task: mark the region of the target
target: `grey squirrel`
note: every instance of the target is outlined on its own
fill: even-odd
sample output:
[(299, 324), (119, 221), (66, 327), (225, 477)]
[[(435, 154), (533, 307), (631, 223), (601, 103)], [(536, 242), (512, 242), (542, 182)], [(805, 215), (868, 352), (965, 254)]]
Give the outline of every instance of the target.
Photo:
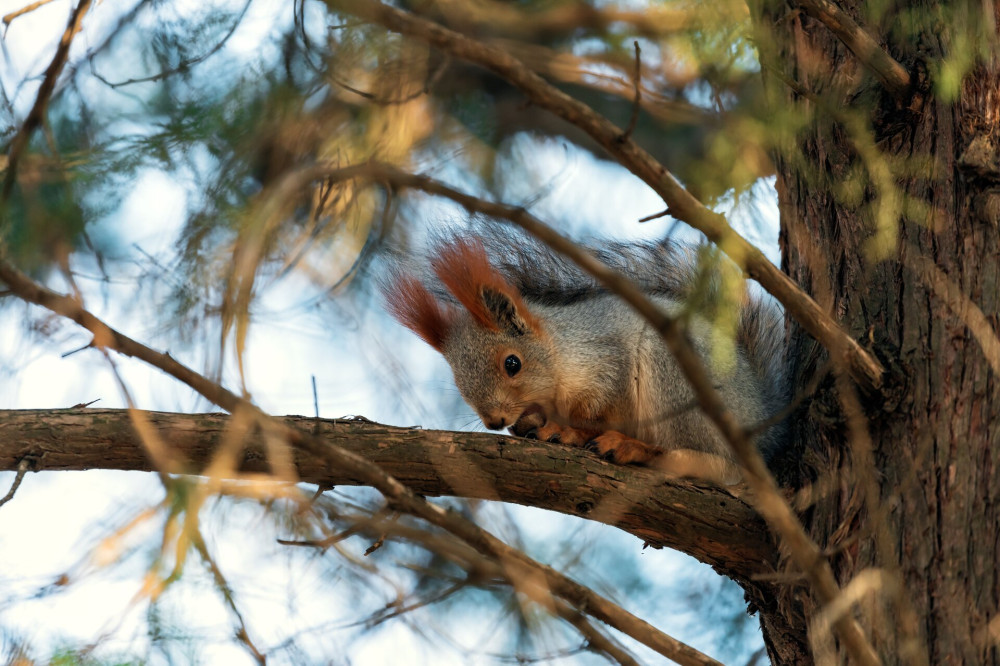
[[(399, 271), (382, 287), (391, 314), (447, 358), (460, 392), (490, 430), (508, 428), (512, 434), (586, 447), (615, 462), (652, 465), (679, 476), (699, 477), (730, 485), (740, 479), (731, 451), (714, 426), (694, 404), (694, 396), (660, 336), (632, 308), (569, 262), (542, 245), (494, 233), (481, 237), (441, 239), (429, 265), (444, 289), (429, 290), (419, 278)], [(663, 309), (686, 320), (686, 333), (709, 370), (723, 399), (745, 427), (766, 421), (785, 406), (784, 333), (780, 311), (766, 300), (745, 295), (736, 312), (735, 354), (725, 363), (712, 354), (712, 324), (689, 304), (705, 291), (719, 290), (719, 274), (699, 270), (694, 250), (667, 241), (630, 243), (607, 242), (587, 248), (603, 262), (632, 280)], [(784, 424), (764, 430), (756, 440), (766, 459), (782, 445)]]

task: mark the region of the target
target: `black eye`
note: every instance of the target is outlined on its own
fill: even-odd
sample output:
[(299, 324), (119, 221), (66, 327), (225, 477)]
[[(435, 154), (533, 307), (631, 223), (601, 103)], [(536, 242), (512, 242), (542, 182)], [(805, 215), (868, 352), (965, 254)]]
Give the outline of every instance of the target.
[(515, 355), (509, 355), (504, 362), (504, 367), (509, 377), (515, 376), (521, 368), (521, 360)]

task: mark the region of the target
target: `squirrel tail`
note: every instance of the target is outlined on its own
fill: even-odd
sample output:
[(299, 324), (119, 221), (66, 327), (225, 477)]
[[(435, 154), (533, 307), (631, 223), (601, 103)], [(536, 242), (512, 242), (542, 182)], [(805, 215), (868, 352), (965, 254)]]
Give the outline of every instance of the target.
[[(785, 408), (789, 400), (786, 345), (781, 310), (765, 296), (747, 297), (741, 307), (737, 331), (737, 341), (744, 349), (748, 360), (756, 375), (760, 378), (763, 389), (761, 399), (767, 419), (771, 418)], [(787, 419), (771, 426), (759, 436), (758, 446), (768, 462), (784, 448), (788, 429)]]

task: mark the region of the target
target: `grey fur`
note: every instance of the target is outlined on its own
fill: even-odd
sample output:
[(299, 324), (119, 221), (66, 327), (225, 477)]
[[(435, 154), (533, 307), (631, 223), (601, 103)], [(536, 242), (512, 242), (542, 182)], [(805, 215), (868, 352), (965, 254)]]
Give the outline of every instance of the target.
[[(453, 370), (458, 389), (490, 428), (510, 427), (526, 406), (545, 397), (547, 412), (557, 411), (555, 397), (562, 391), (573, 391), (572, 399), (587, 405), (591, 413), (624, 414), (619, 423), (599, 423), (604, 429), (618, 431), (665, 450), (689, 449), (733, 460), (728, 448), (716, 429), (693, 403), (694, 396), (660, 336), (630, 307), (573, 264), (535, 241), (489, 224), (475, 233), (482, 239), (492, 264), (521, 295), (531, 316), (542, 322), (543, 337), (511, 329), (509, 321), (526, 313), (511, 313), (505, 306), (496, 310), (501, 333), (484, 330), (461, 308), (442, 350)], [(712, 324), (704, 311), (715, 308), (722, 293), (718, 267), (699, 260), (698, 250), (668, 241), (654, 242), (592, 241), (586, 245), (600, 260), (638, 284), (658, 305), (686, 322), (689, 337), (706, 364), (722, 397), (744, 426), (751, 427), (772, 417), (787, 404), (784, 365), (784, 334), (781, 313), (769, 300), (751, 297), (742, 304), (736, 329), (735, 359), (725, 368), (712, 352)], [(509, 350), (517, 351), (532, 389), (522, 395), (502, 373), (497, 361)], [(757, 444), (768, 459), (783, 446), (786, 429), (781, 423), (760, 434)], [(453, 304), (455, 300), (438, 287), (436, 296)]]

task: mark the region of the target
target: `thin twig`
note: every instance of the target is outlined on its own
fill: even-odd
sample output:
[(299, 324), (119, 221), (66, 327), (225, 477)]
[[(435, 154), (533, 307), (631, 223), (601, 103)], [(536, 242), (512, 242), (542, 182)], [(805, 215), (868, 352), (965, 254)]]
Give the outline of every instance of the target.
[(638, 222), (642, 223), (668, 216), (671, 214), (668, 208), (662, 211), (639, 219)]
[(638, 40), (634, 41), (635, 57), (634, 86), (635, 91), (631, 114), (627, 127), (621, 138), (622, 141), (629, 141), (637, 123), (641, 104), (641, 50)]
[(315, 375), (311, 375), (311, 381), (313, 397), (314, 405), (314, 412), (317, 419), (320, 418), (320, 414), (318, 402), (318, 395)]
[(7, 494), (2, 498), (0, 498), (0, 506), (2, 506), (12, 499), (21, 484), (26, 473), (31, 466), (31, 462), (28, 457), (24, 457), (19, 461), (15, 477), (11, 487)]
[(907, 102), (911, 94), (911, 78), (905, 68), (888, 54), (871, 36), (837, 5), (829, 0), (799, 0), (800, 4), (810, 16), (822, 22), (852, 51), (865, 67), (872, 71), (886, 89), (900, 102)]
[(101, 399), (99, 398), (83, 403), (77, 403), (73, 405), (70, 409), (84, 409), (95, 403)]
[(217, 588), (222, 595), (228, 608), (235, 618), (238, 624), (235, 636), (246, 648), (254, 658), (257, 663), (262, 665), (266, 664), (266, 657), (257, 647), (249, 635), (246, 623), (238, 607), (231, 587), (221, 570), (209, 551), (200, 531), (196, 531), (192, 536), (192, 541), (203, 562), (211, 573)]
[(230, 412), (245, 411), (257, 417), (263, 429), (305, 451), (326, 460), (329, 466), (363, 480), (383, 494), (392, 507), (420, 518), (455, 535), (486, 556), (497, 559), (506, 567), (514, 567), (545, 584), (551, 593), (680, 664), (693, 666), (720, 665), (717, 661), (672, 637), (554, 569), (536, 561), (460, 515), (427, 501), (389, 475), (376, 464), (340, 447), (333, 446), (305, 432), (294, 429), (265, 413), (256, 406), (177, 361), (168, 354), (156, 351), (113, 329), (86, 309), (77, 301), (40, 285), (0, 257), (0, 279), (21, 298), (74, 321), (92, 333), (95, 346), (139, 359), (160, 369), (186, 384), (207, 399)]
[(54, 0), (38, 0), (3, 16), (2, 21), (5, 26), (9, 26), (12, 21), (17, 18), (33, 11), (53, 1)]
[(6, 174), (0, 196), (0, 202), (5, 202), (8, 198), (15, 182), (17, 168), (33, 132), (43, 122), (49, 101), (54, 91), (57, 79), (66, 63), (73, 37), (79, 31), (81, 22), (93, 0), (81, 0), (72, 13), (52, 60), (46, 71), (34, 104), (23, 124), (12, 140)]
[(326, 0), (335, 10), (346, 11), (380, 24), (390, 30), (416, 38), (458, 58), (475, 63), (497, 74), (518, 88), (535, 104), (550, 111), (584, 131), (621, 163), (653, 189), (667, 204), (671, 214), (703, 233), (779, 301), (807, 332), (824, 345), (834, 357), (846, 364), (852, 377), (867, 387), (878, 389), (883, 385), (883, 367), (842, 329), (839, 324), (760, 251), (730, 227), (723, 216), (707, 208), (684, 188), (669, 171), (632, 140), (622, 141), (622, 130), (588, 106), (551, 85), (503, 49), (474, 40), (427, 20), (372, 0)]

